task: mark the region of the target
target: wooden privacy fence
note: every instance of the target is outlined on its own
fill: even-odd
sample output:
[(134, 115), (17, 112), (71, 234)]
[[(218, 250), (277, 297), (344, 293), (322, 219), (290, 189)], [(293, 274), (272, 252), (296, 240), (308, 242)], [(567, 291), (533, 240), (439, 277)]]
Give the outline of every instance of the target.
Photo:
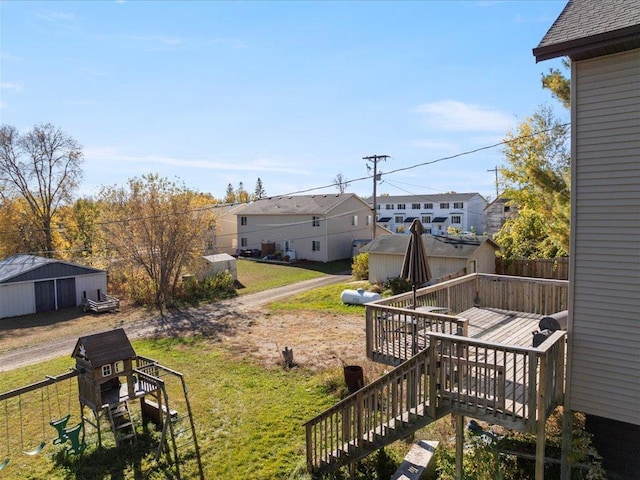
[(568, 280), (569, 264), (569, 257), (559, 257), (552, 259), (532, 259), (510, 260), (496, 258), (496, 273), (504, 275), (532, 277), (539, 278), (563, 280)]

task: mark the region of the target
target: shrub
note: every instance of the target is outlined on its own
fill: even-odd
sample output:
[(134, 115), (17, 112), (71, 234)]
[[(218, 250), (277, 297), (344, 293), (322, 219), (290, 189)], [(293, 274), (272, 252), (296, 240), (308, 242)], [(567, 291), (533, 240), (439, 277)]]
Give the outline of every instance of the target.
[(390, 277), (385, 281), (384, 285), (385, 289), (391, 290), (392, 294), (395, 295), (407, 292), (411, 290), (411, 283), (404, 279), (399, 277)]
[(206, 277), (200, 281), (193, 279), (183, 284), (183, 289), (180, 296), (182, 301), (192, 303), (196, 303), (202, 301), (208, 301), (231, 297), (235, 295), (234, 280), (229, 271), (217, 272), (214, 276)]
[(369, 254), (366, 252), (357, 255), (354, 259), (351, 267), (352, 269), (352, 273), (357, 280), (368, 280), (369, 274)]

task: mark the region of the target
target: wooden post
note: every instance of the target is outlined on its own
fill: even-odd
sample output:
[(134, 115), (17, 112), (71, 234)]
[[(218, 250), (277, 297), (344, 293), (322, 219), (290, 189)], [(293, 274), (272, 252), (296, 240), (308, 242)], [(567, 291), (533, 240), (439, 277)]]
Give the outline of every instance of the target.
[(462, 480), (464, 472), (463, 461), (464, 439), (464, 416), (456, 413), (455, 418), (456, 440), (456, 450), (455, 454), (456, 470), (455, 474), (456, 480)]
[(573, 419), (574, 415), (572, 411), (565, 408), (563, 410), (562, 438), (561, 461), (561, 480), (570, 480), (571, 476), (571, 466), (569, 463), (569, 456), (572, 446), (572, 439)]
[(545, 400), (546, 396), (546, 356), (543, 355), (539, 357), (540, 363), (540, 372), (538, 386), (538, 394), (536, 428), (536, 453), (535, 476), (535, 480), (544, 480), (545, 436), (546, 414), (546, 404)]

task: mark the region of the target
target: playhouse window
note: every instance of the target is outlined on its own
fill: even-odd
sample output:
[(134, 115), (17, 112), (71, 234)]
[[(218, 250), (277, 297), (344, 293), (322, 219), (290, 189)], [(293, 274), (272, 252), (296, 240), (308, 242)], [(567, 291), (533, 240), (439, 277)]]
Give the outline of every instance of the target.
[(115, 361), (114, 367), (115, 373), (120, 373), (124, 371), (124, 362), (122, 361), (117, 361), (116, 363)]
[(106, 377), (111, 375), (112, 371), (110, 363), (102, 366), (102, 373), (103, 377)]

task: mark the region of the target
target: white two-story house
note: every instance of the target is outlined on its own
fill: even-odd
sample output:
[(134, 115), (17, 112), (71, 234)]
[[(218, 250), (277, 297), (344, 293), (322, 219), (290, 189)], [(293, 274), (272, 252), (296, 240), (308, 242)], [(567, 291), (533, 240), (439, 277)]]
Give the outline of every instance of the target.
[(353, 240), (371, 238), (373, 225), (372, 211), (370, 206), (357, 195), (350, 193), (271, 197), (258, 200), (246, 205), (237, 215), (237, 229), (238, 245), (240, 249), (256, 249), (265, 252), (265, 245), (293, 259), (304, 259), (313, 261), (328, 262), (351, 257)]
[(409, 233), (408, 227), (415, 218), (420, 219), (427, 234), (440, 235), (446, 234), (448, 227), (454, 227), (464, 232), (473, 231), (481, 235), (485, 229), (485, 209), (487, 202), (483, 196), (477, 193), (447, 193), (445, 194), (398, 196), (381, 196), (377, 198), (377, 207), (376, 217), (377, 222), (395, 233)]

